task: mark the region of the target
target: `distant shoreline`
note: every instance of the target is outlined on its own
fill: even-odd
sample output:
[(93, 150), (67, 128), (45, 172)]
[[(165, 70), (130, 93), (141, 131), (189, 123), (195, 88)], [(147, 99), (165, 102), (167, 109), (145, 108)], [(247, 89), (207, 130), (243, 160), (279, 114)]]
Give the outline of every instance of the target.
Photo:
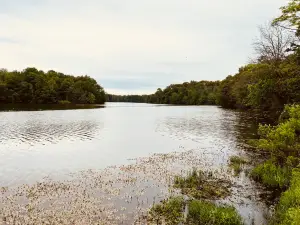
[(58, 104), (29, 104), (19, 103), (21, 104), (3, 103), (5, 104), (0, 104), (0, 111), (34, 111), (53, 110), (63, 110), (82, 109), (87, 109), (104, 108), (105, 106), (105, 104)]

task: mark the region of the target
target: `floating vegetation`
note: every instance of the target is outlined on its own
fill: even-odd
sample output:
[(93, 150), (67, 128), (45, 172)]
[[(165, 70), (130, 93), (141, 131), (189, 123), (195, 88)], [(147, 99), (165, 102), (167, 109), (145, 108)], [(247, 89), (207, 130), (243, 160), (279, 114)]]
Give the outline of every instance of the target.
[(193, 169), (193, 171), (189, 173), (187, 177), (175, 176), (174, 183), (174, 188), (180, 188), (182, 193), (196, 199), (215, 199), (224, 198), (230, 195), (229, 189), (232, 184), (228, 181), (224, 180), (214, 177), (212, 172), (206, 173), (200, 170)]
[(24, 185), (14, 188), (2, 188), (0, 195), (0, 225), (15, 224), (25, 225), (28, 224), (57, 224), (61, 225), (70, 224), (74, 225), (107, 224), (138, 224), (147, 222), (147, 212), (150, 207), (178, 191), (172, 187), (174, 176), (185, 172), (185, 169), (190, 169), (196, 166), (205, 166), (201, 159), (203, 152), (195, 150), (189, 150), (180, 152), (174, 152), (166, 154), (155, 154), (149, 157), (143, 157), (135, 159), (131, 159), (130, 165), (112, 166), (103, 170), (89, 170), (71, 174), (67, 180), (52, 180), (47, 178), (34, 184)]
[[(255, 194), (252, 190), (253, 186), (241, 186), (245, 183), (232, 183), (235, 193), (231, 198), (229, 190), (232, 182), (226, 181), (234, 178), (227, 171), (226, 164), (214, 172), (203, 172), (203, 168), (213, 168), (211, 162), (203, 159), (207, 157), (217, 157), (215, 149), (211, 154), (203, 149), (194, 149), (164, 154), (155, 154), (151, 156), (131, 159), (129, 165), (112, 166), (102, 170), (90, 170), (73, 173), (67, 180), (52, 180), (48, 178), (34, 184), (28, 184), (17, 187), (2, 188), (0, 194), (0, 225), (6, 225), (10, 224), (21, 225), (37, 224), (70, 225), (115, 224), (149, 224), (149, 209), (170, 196), (178, 196), (180, 192), (179, 188), (187, 195), (197, 198), (220, 199), (229, 196), (224, 201), (231, 202), (235, 205), (241, 204), (244, 208), (253, 202), (242, 195), (252, 195), (255, 199)], [(178, 221), (182, 219), (181, 213), (176, 213), (183, 204), (179, 198), (164, 206), (152, 210), (152, 219), (161, 219), (156, 212), (164, 211), (177, 221), (175, 214), (180, 216)], [(167, 211), (175, 205), (176, 211)], [(189, 206), (185, 200), (185, 207)], [(244, 191), (236, 191), (242, 189)]]
[(244, 158), (237, 156), (232, 156), (231, 158), (230, 156), (229, 163), (229, 167), (233, 169), (236, 176), (238, 176), (241, 172), (243, 168), (243, 165), (249, 163)]

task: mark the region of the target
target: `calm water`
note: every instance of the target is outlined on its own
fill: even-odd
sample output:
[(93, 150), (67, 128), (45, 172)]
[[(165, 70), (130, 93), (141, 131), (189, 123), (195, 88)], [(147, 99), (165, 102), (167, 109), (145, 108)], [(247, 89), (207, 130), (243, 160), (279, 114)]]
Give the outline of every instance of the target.
[[(33, 183), (42, 179), (47, 176), (57, 179), (63, 178), (69, 174), (92, 169), (102, 169), (116, 165), (131, 164), (128, 159), (151, 156), (156, 153), (182, 152), (193, 149), (200, 149), (203, 153), (203, 164), (212, 169), (226, 166), (228, 158), (233, 155), (243, 155), (245, 149), (244, 145), (247, 138), (254, 137), (255, 129), (252, 118), (245, 114), (226, 110), (212, 106), (165, 106), (142, 104), (118, 103), (107, 103), (105, 108), (53, 111), (34, 111), (0, 112), (0, 186), (16, 186), (26, 183)], [(257, 217), (257, 224), (261, 224), (264, 216), (258, 202), (248, 200), (243, 206), (233, 200), (234, 204), (239, 205), (241, 214), (250, 221)], [(252, 183), (245, 178), (234, 180), (240, 186), (245, 185), (252, 187)]]

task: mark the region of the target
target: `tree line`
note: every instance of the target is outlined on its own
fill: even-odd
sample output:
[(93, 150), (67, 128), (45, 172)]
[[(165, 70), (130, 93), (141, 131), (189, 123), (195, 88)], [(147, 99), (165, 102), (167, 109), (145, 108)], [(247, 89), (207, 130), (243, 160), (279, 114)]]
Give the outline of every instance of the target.
[[(282, 14), (273, 21), (272, 32), (264, 32), (262, 41), (256, 46), (261, 56), (258, 63), (242, 70), (238, 76), (234, 77), (229, 77), (225, 80), (221, 89), (227, 96), (222, 103), (230, 105), (248, 105), (262, 108), (271, 109), (286, 104), (279, 118), (277, 125), (273, 126), (269, 125), (260, 125), (258, 131), (260, 139), (252, 141), (252, 145), (263, 152), (269, 158), (254, 168), (250, 175), (257, 181), (261, 183), (266, 187), (281, 192), (280, 197), (270, 220), (269, 224), (278, 224), (283, 225), (300, 224), (300, 125), (300, 36), (300, 0), (290, 0), (287, 5), (281, 8)], [(247, 89), (244, 92), (236, 91), (239, 81), (246, 78)], [(243, 93), (244, 101), (240, 101), (238, 93)]]
[(13, 103), (36, 104), (55, 104), (59, 103), (64, 104), (68, 103), (79, 104), (101, 104), (105, 102), (105, 96), (104, 89), (92, 78), (88, 76), (79, 76), (77, 77), (57, 72), (51, 70), (47, 72), (33, 68), (27, 68), (22, 71), (12, 71), (10, 72), (4, 69), (0, 70), (0, 103)]
[(111, 102), (127, 102), (140, 103), (144, 103), (148, 102), (148, 99), (149, 95), (122, 95), (106, 94), (106, 101)]
[(219, 81), (201, 81), (199, 82), (193, 81), (189, 82), (186, 82), (182, 84), (172, 84), (168, 86), (164, 89), (158, 88), (154, 94), (148, 95), (115, 95), (107, 94), (106, 100), (110, 102), (133, 102), (142, 103), (165, 104), (169, 104), (192, 105), (215, 105), (217, 102), (217, 98), (218, 90), (220, 83)]

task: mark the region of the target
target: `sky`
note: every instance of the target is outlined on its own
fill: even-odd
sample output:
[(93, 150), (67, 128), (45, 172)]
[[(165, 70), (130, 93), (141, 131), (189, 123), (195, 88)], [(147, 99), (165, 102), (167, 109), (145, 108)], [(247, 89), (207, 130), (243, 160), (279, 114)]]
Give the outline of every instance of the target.
[(51, 69), (71, 75), (89, 75), (98, 81), (107, 93), (122, 94), (147, 94), (155, 92), (157, 88), (163, 88), (173, 83), (180, 83), (193, 80), (220, 80), (231, 74), (235, 74), (241, 66), (248, 63), (253, 54), (253, 41), (258, 34), (258, 26), (269, 22), (280, 13), (279, 8), (288, 2), (284, 0), (153, 0), (0, 0), (0, 68), (5, 68), (9, 70), (22, 70), (27, 67), (34, 67), (47, 71)]

